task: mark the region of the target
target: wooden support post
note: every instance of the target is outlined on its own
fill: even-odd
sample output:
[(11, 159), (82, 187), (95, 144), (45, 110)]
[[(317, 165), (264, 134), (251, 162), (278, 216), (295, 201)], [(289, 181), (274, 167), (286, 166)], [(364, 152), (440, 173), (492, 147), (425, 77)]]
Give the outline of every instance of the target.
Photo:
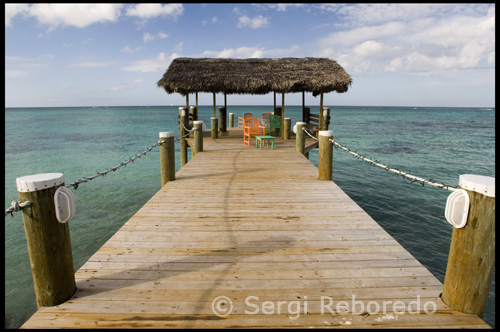
[(161, 176), (161, 184), (162, 186), (169, 181), (175, 180), (175, 155), (174, 136), (174, 132), (159, 132), (160, 150)]
[(234, 127), (234, 113), (229, 113), (229, 127), (232, 128)]
[(304, 120), (305, 114), (304, 115), (305, 111), (305, 93), (303, 90), (302, 95), (302, 122), (306, 121)]
[(318, 127), (319, 127), (321, 131), (323, 127), (323, 94), (322, 92), (320, 95), (320, 101), (319, 114)]
[(305, 134), (303, 129), (306, 124), (305, 122), (297, 122), (296, 125), (296, 151), (297, 151), (304, 155), (305, 145)]
[(198, 120), (198, 112), (197, 107), (193, 106), (190, 106), (189, 111), (190, 109), (189, 114), (190, 112), (190, 119), (191, 117), (192, 121), (194, 121)]
[(273, 91), (274, 103), (274, 113), (272, 114), (277, 115), (277, 111), (276, 100), (276, 93), (277, 92)]
[(214, 139), (218, 138), (218, 118), (216, 117), (211, 117), (211, 138)]
[(278, 115), (281, 116), (281, 107), (276, 107), (275, 110), (274, 115)]
[(216, 94), (214, 91), (213, 96), (213, 117), (216, 117)]
[(290, 138), (291, 120), (290, 118), (284, 118), (283, 137), (284, 140), (289, 140)]
[(203, 125), (203, 121), (198, 120), (194, 122), (194, 148), (192, 149), (193, 153), (193, 156), (197, 154), (198, 153), (203, 151)]
[(59, 223), (56, 217), (54, 195), (57, 189), (64, 185), (64, 177), (62, 173), (45, 173), (21, 177), (16, 179), (20, 202), (32, 201), (32, 205), (23, 208), (22, 213), (33, 280), (36, 299), (38, 308), (58, 305), (69, 299), (76, 292), (76, 287), (69, 229), (68, 223)]
[(309, 107), (305, 107), (304, 109), (303, 118), (303, 122), (310, 123), (310, 109)]
[(470, 204), (466, 227), (453, 229), (446, 273), (443, 287), (442, 300), (449, 306), (463, 313), (483, 316), (495, 266), (495, 178), (490, 177), (467, 174), (459, 176), (459, 186), (468, 192)]
[(326, 107), (323, 107), (323, 125), (322, 130), (328, 130), (330, 122), (330, 108)]
[(281, 117), (281, 135), (282, 139), (285, 139), (284, 132), (284, 125), (285, 107), (285, 93), (282, 93), (282, 100)]
[(180, 149), (181, 163), (181, 167), (183, 167), (187, 162), (187, 143), (184, 137), (187, 133), (186, 129), (184, 127), (188, 128), (186, 109), (185, 107), (179, 107), (179, 130), (181, 139), (180, 140)]
[(226, 111), (227, 113), (227, 95), (228, 94), (224, 93), (224, 108)]
[(219, 107), (219, 118), (218, 122), (219, 126), (219, 130), (222, 132), (227, 132), (227, 117), (226, 108), (224, 107)]
[(318, 179), (325, 181), (332, 181), (332, 163), (333, 143), (329, 140), (333, 138), (333, 131), (319, 131), (318, 140), (319, 140), (318, 163)]

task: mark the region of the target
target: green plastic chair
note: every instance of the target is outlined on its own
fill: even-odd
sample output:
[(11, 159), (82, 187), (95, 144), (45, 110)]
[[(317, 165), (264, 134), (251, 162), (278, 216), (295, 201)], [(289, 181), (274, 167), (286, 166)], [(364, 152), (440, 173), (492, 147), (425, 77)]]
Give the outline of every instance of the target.
[(269, 118), (269, 131), (271, 135), (280, 135), (281, 133), (281, 116), (277, 115), (270, 115)]

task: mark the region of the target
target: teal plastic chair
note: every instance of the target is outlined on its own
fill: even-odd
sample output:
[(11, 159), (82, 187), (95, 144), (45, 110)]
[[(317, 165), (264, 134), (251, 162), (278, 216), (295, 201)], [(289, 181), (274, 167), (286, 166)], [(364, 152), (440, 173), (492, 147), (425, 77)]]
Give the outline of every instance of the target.
[(269, 118), (269, 131), (271, 135), (280, 135), (281, 133), (281, 116), (277, 115), (270, 115)]

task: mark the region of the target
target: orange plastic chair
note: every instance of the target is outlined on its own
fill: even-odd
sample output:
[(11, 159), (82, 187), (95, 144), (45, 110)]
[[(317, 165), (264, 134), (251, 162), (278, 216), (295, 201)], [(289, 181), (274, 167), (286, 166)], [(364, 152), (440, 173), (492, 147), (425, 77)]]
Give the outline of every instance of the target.
[(260, 125), (260, 119), (256, 118), (248, 118), (250, 119), (245, 120), (243, 128), (244, 130), (244, 144), (247, 144), (250, 148), (251, 144), (251, 137), (254, 136), (265, 135), (265, 127)]
[(253, 117), (253, 114), (251, 113), (244, 113), (243, 117), (238, 117), (238, 128), (239, 128), (243, 127), (246, 120)]

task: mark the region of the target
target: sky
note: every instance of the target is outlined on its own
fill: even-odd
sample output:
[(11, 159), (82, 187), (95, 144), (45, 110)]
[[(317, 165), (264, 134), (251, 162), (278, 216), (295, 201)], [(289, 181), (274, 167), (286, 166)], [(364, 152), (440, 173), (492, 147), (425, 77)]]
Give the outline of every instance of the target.
[[(206, 58), (249, 58), (324, 57), (337, 61), (352, 78), (353, 82), (346, 94), (333, 92), (324, 95), (324, 105), (365, 106), (495, 107), (495, 5), (491, 3), (461, 4), (309, 4), (260, 3), (210, 4), (193, 3), (183, 4), (16, 4), (5, 4), (5, 107), (139, 106), (185, 105), (185, 97), (178, 94), (168, 94), (157, 85), (173, 59), (179, 57)], [(227, 95), (227, 105), (273, 105), (273, 94), (263, 95)], [(301, 93), (285, 95), (285, 105), (302, 105)], [(199, 93), (199, 105), (213, 105), (213, 95)], [(306, 105), (319, 105), (319, 98), (306, 93)], [(217, 105), (224, 105), (223, 95), (217, 95)], [(189, 99), (194, 104), (194, 94)], [(276, 98), (281, 104), (281, 95)]]

